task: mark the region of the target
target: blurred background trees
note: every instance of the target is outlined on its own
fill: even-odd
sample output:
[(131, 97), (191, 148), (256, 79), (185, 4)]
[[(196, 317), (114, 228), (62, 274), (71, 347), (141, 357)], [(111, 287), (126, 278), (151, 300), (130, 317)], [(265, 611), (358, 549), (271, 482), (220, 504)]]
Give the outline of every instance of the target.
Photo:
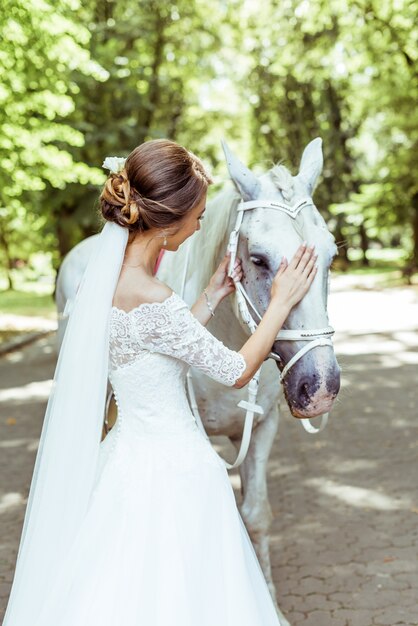
[(379, 249), (410, 273), (418, 266), (418, 221), (417, 144), (418, 138), (417, 5), (409, 0), (253, 0), (191, 0), (53, 0), (4, 0), (0, 20), (0, 269), (3, 289), (12, 288), (17, 267), (32, 263), (35, 253), (46, 253), (55, 270), (66, 253), (80, 240), (98, 230), (95, 204), (105, 174), (100, 166), (106, 155), (126, 156), (136, 144), (154, 137), (168, 137), (181, 143), (203, 158), (221, 185), (227, 177), (220, 145), (223, 136), (246, 163), (260, 171), (281, 160), (295, 173), (303, 146), (315, 136), (323, 137), (325, 168), (315, 199), (340, 244), (340, 263), (346, 266), (351, 263), (374, 264)]

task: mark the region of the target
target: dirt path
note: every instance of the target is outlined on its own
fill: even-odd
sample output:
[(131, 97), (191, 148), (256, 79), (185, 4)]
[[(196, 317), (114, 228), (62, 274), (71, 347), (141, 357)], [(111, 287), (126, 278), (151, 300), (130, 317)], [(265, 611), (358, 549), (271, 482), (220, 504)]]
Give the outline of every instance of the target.
[(316, 436), (307, 435), (283, 405), (283, 418), (270, 465), (270, 492), (276, 517), (273, 530), (272, 545), (275, 579), (281, 608), (293, 626), (418, 626), (418, 292), (411, 289), (395, 289), (382, 292), (346, 290), (341, 282), (330, 297), (329, 309), (331, 322), (338, 331), (335, 342), (337, 355), (343, 370), (343, 382), (338, 403), (331, 415), (330, 423), (324, 432)]
[[(271, 544), (275, 578), (280, 606), (293, 626), (418, 626), (418, 495), (417, 490), (418, 434), (417, 388), (418, 358), (418, 293), (411, 288), (387, 290), (382, 292), (352, 290), (337, 280), (329, 304), (331, 322), (338, 331), (335, 342), (337, 355), (343, 368), (343, 386), (329, 426), (318, 436), (307, 435), (283, 405), (282, 421), (269, 466), (269, 490), (275, 516)], [(2, 619), (10, 588), (27, 496), (43, 417), (54, 370), (54, 334), (0, 358), (0, 615)]]

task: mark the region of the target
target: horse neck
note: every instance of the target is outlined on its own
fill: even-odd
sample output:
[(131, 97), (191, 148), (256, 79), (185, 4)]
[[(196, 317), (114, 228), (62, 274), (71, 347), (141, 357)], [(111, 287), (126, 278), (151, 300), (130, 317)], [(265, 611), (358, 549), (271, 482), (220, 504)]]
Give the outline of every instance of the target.
[[(223, 233), (213, 251), (210, 262), (207, 267), (205, 272), (200, 275), (200, 281), (195, 282), (195, 298), (197, 298), (208, 283), (211, 276), (216, 270), (226, 253), (230, 234), (235, 226), (237, 215), (237, 208), (240, 198), (234, 189), (228, 189), (216, 196), (210, 201), (214, 203), (213, 211), (223, 211), (223, 224), (214, 222), (207, 225), (213, 228), (223, 228)], [(215, 316), (210, 318), (208, 326), (213, 334), (232, 349), (240, 349), (248, 337), (248, 329), (243, 327), (237, 318), (234, 305), (235, 299), (233, 293), (222, 301), (217, 308)], [(196, 250), (200, 250), (196, 239)]]
[[(198, 296), (207, 285), (211, 277), (226, 253), (230, 233), (234, 226), (236, 218), (236, 208), (238, 201), (238, 197), (234, 189), (228, 188), (221, 191), (208, 202), (208, 213), (207, 222), (201, 232), (191, 242), (188, 266), (188, 274), (190, 282), (188, 289), (189, 295)], [(185, 260), (184, 255), (181, 260), (178, 256), (178, 267), (182, 266)], [(204, 238), (203, 246), (201, 238)]]

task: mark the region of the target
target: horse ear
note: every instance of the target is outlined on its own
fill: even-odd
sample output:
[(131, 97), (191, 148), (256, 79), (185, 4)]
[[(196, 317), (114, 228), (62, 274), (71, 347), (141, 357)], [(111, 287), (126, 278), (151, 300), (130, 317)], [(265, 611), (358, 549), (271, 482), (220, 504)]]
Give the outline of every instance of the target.
[(317, 137), (308, 144), (305, 148), (302, 157), (298, 175), (297, 176), (308, 186), (308, 190), (311, 195), (314, 190), (316, 185), (320, 174), (321, 174), (323, 166), (322, 141), (321, 137)]
[(222, 145), (226, 160), (229, 173), (232, 180), (244, 201), (255, 200), (260, 186), (257, 178), (250, 169), (245, 166), (232, 152), (229, 148), (225, 140), (221, 140)]

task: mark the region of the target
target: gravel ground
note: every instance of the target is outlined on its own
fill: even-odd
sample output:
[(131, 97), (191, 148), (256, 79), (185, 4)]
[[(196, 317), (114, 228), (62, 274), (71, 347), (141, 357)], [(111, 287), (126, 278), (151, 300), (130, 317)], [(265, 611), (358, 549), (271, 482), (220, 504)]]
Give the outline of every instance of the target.
[[(342, 278), (334, 283), (329, 305), (330, 319), (337, 331), (335, 340), (336, 352), (343, 371), (341, 392), (327, 429), (317, 437), (306, 434), (284, 406), (281, 424), (269, 464), (269, 489), (274, 515), (271, 540), (272, 561), (279, 603), (292, 626), (418, 626), (418, 502), (417, 483), (418, 433), (417, 394), (418, 334), (418, 294), (415, 288), (388, 289), (384, 291), (354, 290)], [(4, 613), (13, 574), (25, 507), (41, 426), (55, 365), (53, 333), (0, 358), (0, 618)], [(238, 481), (231, 475), (238, 500)]]

